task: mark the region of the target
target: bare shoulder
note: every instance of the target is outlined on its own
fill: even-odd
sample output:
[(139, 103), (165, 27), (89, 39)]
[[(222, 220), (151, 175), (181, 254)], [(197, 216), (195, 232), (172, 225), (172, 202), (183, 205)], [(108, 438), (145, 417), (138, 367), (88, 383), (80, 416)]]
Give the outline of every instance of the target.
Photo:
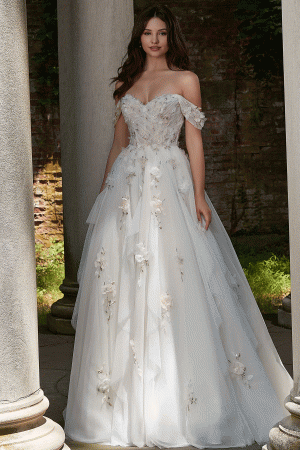
[(191, 102), (200, 107), (201, 107), (201, 99), (200, 82), (198, 76), (194, 73), (190, 71), (179, 71), (178, 73), (179, 77), (178, 81), (182, 92), (183, 97), (184, 97)]

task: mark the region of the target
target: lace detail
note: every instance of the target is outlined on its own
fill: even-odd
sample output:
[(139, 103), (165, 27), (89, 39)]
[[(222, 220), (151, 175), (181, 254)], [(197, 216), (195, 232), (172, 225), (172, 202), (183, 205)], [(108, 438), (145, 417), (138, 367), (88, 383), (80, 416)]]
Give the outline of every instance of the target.
[(197, 399), (195, 396), (194, 391), (194, 387), (192, 381), (190, 380), (188, 384), (187, 402), (186, 409), (187, 412), (191, 410), (192, 405), (194, 405), (197, 403)]
[(185, 97), (180, 96), (180, 100), (181, 110), (186, 119), (194, 126), (199, 129), (201, 130), (203, 128), (204, 124), (207, 119), (206, 119), (201, 107), (198, 107), (184, 98)]
[[(146, 147), (157, 153), (161, 152), (161, 146), (169, 148), (178, 144), (179, 134), (185, 118), (197, 128), (202, 130), (205, 120), (205, 116), (201, 109), (187, 100), (179, 94), (167, 94), (156, 97), (145, 105), (141, 101), (130, 94), (125, 94), (120, 101), (121, 109), (125, 122), (127, 123), (130, 134), (130, 145), (136, 147)], [(119, 110), (116, 107), (116, 118), (119, 114)]]

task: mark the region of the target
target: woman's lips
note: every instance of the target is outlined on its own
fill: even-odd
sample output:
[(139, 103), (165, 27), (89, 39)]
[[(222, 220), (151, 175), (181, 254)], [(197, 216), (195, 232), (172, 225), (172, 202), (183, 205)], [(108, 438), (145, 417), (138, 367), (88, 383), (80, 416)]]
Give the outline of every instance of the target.
[(153, 51), (157, 51), (161, 48), (159, 47), (151, 47), (149, 48)]

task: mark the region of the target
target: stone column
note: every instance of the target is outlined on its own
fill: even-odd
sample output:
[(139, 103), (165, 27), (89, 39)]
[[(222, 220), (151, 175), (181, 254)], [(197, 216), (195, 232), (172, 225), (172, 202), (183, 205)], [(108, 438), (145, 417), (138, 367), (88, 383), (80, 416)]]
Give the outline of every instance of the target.
[(26, 14), (25, 0), (1, 0), (0, 5), (0, 127), (1, 131), (0, 144), (0, 271), (0, 449), (54, 450), (69, 448), (64, 445), (64, 431), (59, 425), (42, 416), (50, 404), (40, 388), (38, 353), (38, 338), (34, 228), (33, 211), (33, 187), (29, 84)]
[(113, 128), (114, 102), (112, 97), (113, 87), (109, 85), (111, 78), (117, 74), (117, 70), (126, 51), (133, 24), (133, 0), (58, 0), (59, 73), (62, 163), (64, 224), (65, 266), (65, 279), (60, 289), (64, 293), (64, 297), (52, 305), (51, 313), (48, 317), (48, 326), (54, 332), (69, 334), (75, 333), (70, 322), (78, 288), (76, 277), (87, 228), (85, 222), (89, 212), (100, 190), (107, 158), (113, 139)]
[(262, 449), (277, 450), (300, 450), (300, 385), (299, 381), (300, 375), (300, 274), (299, 270), (300, 264), (300, 159), (300, 33), (300, 5), (299, 0), (282, 0), (283, 31), (284, 69), (285, 103), (287, 156), (288, 186), (289, 217), (291, 275), (291, 287), (292, 295), (291, 299), (292, 319), (293, 372), (294, 384), (290, 394), (286, 399), (285, 406), (290, 414), (272, 428), (269, 435), (269, 444)]

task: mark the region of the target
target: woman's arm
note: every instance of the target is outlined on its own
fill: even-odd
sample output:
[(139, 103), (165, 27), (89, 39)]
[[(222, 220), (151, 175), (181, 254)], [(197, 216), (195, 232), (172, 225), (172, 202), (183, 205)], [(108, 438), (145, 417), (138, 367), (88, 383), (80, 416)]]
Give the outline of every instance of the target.
[[(205, 228), (208, 229), (211, 219), (211, 211), (205, 199), (205, 194), (204, 190), (205, 186), (205, 165), (204, 154), (201, 130), (194, 127), (191, 123), (186, 120), (185, 123), (185, 128), (186, 144), (189, 156), (194, 185), (195, 203), (197, 216), (199, 221), (202, 222), (201, 213), (204, 217), (206, 225)], [(194, 73), (190, 72), (183, 77), (182, 88), (183, 96), (192, 103), (201, 108), (201, 96), (199, 79)]]
[[(121, 114), (115, 126), (115, 130), (113, 143), (108, 157), (103, 180), (101, 187), (100, 192), (101, 193), (105, 186), (106, 179), (112, 167), (115, 160), (120, 153), (122, 149), (128, 145), (129, 141), (129, 135), (128, 128), (125, 122), (122, 114)], [(116, 103), (117, 105), (117, 100)]]

